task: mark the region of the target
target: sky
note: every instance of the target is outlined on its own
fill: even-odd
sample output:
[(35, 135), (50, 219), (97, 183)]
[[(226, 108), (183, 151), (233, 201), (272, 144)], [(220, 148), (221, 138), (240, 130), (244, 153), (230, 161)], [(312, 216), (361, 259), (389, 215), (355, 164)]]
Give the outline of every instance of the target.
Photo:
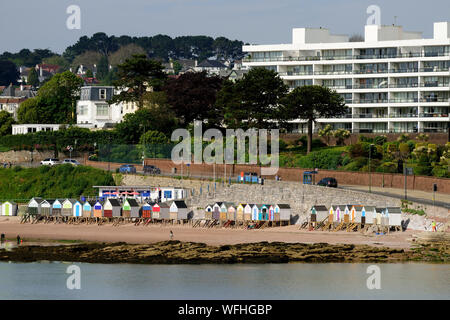
[[(165, 34), (173, 37), (185, 35), (205, 35), (214, 37), (223, 36), (253, 44), (278, 44), (291, 42), (291, 29), (295, 27), (321, 27), (330, 29), (334, 34), (363, 34), (368, 15), (365, 10), (371, 5), (378, 5), (381, 10), (381, 23), (402, 25), (407, 31), (420, 31), (427, 38), (432, 37), (433, 29), (433, 22), (450, 21), (450, 0), (271, 0), (78, 0), (38, 0), (8, 1), (2, 0), (0, 26), (3, 35), (0, 44), (0, 53), (5, 51), (16, 52), (24, 48), (33, 49), (49, 49), (61, 54), (66, 47), (75, 43), (83, 35), (90, 36), (97, 32), (104, 32), (109, 35), (152, 36), (158, 34)], [(66, 22), (70, 15), (65, 12), (70, 5), (77, 5), (80, 9), (80, 29), (67, 29)]]

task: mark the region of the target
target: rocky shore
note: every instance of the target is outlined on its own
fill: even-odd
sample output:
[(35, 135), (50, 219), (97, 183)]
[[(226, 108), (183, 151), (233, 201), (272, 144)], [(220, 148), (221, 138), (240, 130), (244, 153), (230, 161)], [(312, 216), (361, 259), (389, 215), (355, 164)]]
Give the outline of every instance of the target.
[(352, 263), (361, 262), (374, 263), (406, 262), (410, 261), (450, 263), (450, 253), (448, 242), (421, 243), (409, 250), (363, 245), (318, 243), (312, 244), (297, 243), (267, 242), (250, 243), (233, 245), (211, 246), (201, 243), (173, 241), (166, 241), (150, 244), (104, 243), (84, 243), (71, 245), (51, 246), (20, 246), (12, 250), (0, 249), (0, 261), (24, 262), (47, 261), (57, 261), (97, 263), (174, 264), (221, 264), (244, 263), (277, 263), (300, 262), (311, 263), (344, 262)]

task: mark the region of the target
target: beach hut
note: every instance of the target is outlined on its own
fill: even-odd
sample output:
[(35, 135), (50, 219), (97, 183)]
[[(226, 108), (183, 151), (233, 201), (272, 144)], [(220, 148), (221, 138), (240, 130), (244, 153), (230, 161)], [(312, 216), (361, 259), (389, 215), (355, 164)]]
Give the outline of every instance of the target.
[(18, 207), (16, 203), (12, 201), (6, 201), (1, 204), (2, 211), (1, 209), (1, 212), (2, 216), (16, 216), (17, 214), (17, 207)]
[(93, 213), (92, 215), (93, 206), (95, 205), (95, 201), (85, 201), (83, 205), (83, 211), (82, 216), (85, 217), (92, 217)]
[(61, 216), (62, 214), (62, 200), (55, 199), (52, 205), (51, 215), (54, 216)]
[(2, 204), (0, 201), (0, 216), (2, 216), (2, 207), (1, 204)]
[(345, 213), (347, 209), (347, 218), (348, 216), (348, 210), (347, 206), (343, 205), (335, 205), (334, 207), (333, 205), (334, 217), (334, 221), (336, 222), (340, 222), (344, 221), (345, 217)]
[(136, 199), (132, 198), (130, 199), (126, 199), (122, 208), (122, 213), (123, 217), (127, 217), (136, 218), (140, 216), (139, 211), (140, 213), (140, 207)]
[(99, 200), (97, 201), (96, 201), (93, 207), (93, 216), (97, 218), (99, 218), (103, 217), (103, 214), (104, 202)]
[(269, 221), (274, 221), (274, 216), (275, 210), (273, 205), (270, 205), (269, 210)]
[(184, 220), (188, 219), (188, 209), (186, 204), (184, 201), (176, 200), (175, 199), (170, 206), (170, 219), (173, 220)]
[(401, 209), (400, 207), (390, 207), (386, 208), (389, 224), (389, 226), (400, 227), (401, 227), (402, 223), (402, 219), (401, 214), (402, 214)]
[(170, 207), (168, 203), (166, 202), (161, 202), (163, 203), (159, 203), (160, 211), (160, 219), (170, 219)]
[(376, 208), (375, 211), (374, 224), (379, 225), (381, 225), (382, 221), (382, 217), (384, 213), (385, 208)]
[(259, 220), (264, 221), (270, 220), (269, 219), (269, 205), (263, 205), (265, 204), (261, 205), (260, 204), (259, 216)]
[(205, 209), (205, 216), (204, 216), (206, 220), (212, 220), (213, 205), (208, 205)]
[(153, 219), (163, 219), (162, 215), (161, 214), (161, 207), (162, 203), (150, 203), (150, 204), (152, 208), (151, 212), (151, 216), (145, 216), (145, 218), (149, 218), (151, 217)]
[(73, 204), (73, 216), (76, 217), (81, 217), (83, 214), (83, 206), (81, 202), (77, 201)]
[(352, 205), (346, 205), (344, 208), (344, 223), (350, 223), (350, 214), (351, 208), (354, 206)]
[(103, 209), (103, 216), (108, 218), (115, 217), (120, 217), (121, 215), (122, 206), (118, 199), (108, 198), (105, 203)]
[(235, 221), (236, 219), (236, 206), (234, 204), (230, 204), (227, 209), (227, 220)]
[(331, 204), (328, 214), (329, 214), (328, 217), (328, 221), (330, 224), (334, 222), (335, 221), (334, 214), (335, 214), (334, 210), (334, 206), (332, 205)]
[[(365, 219), (365, 214), (366, 210), (364, 206), (354, 206), (355, 214), (353, 223), (363, 223), (363, 219), (364, 221)], [(352, 209), (353, 211), (353, 208)], [(364, 216), (364, 219), (363, 218)]]
[(254, 221), (258, 221), (259, 219), (259, 217), (260, 205), (256, 204), (255, 203), (252, 207), (251, 216), (251, 220)]
[(41, 204), (44, 200), (43, 199), (38, 197), (33, 197), (28, 203), (28, 214), (33, 215), (37, 215), (41, 214)]
[(241, 203), (237, 206), (236, 211), (236, 220), (239, 221), (244, 221), (244, 211), (246, 204), (242, 203)]
[(311, 212), (311, 222), (321, 222), (325, 220), (329, 216), (329, 212), (327, 208), (325, 206), (321, 205), (316, 205), (312, 207)]
[(364, 216), (361, 217), (361, 223), (366, 225), (370, 225), (374, 223), (374, 220), (376, 216), (376, 207), (374, 206), (364, 206)]
[(212, 216), (214, 220), (220, 220), (220, 217), (221, 207), (223, 203), (224, 202), (216, 202), (213, 207), (213, 211)]
[(289, 204), (279, 204), (275, 205), (279, 208), (280, 216), (280, 221), (290, 221), (291, 215), (291, 208)]
[(251, 221), (252, 219), (252, 212), (253, 204), (247, 203), (244, 208), (244, 221)]
[(61, 211), (62, 216), (73, 216), (73, 207), (74, 205), (77, 201), (74, 199), (65, 199), (62, 204), (62, 213)]
[(231, 203), (225, 202), (221, 204), (220, 209), (219, 220), (222, 221), (226, 221), (227, 219), (227, 215), (228, 205)]
[[(141, 212), (140, 216), (143, 218), (154, 218), (152, 212), (153, 211), (152, 204), (147, 202), (144, 202), (140, 210)], [(159, 213), (159, 206), (158, 208), (158, 215)]]
[(50, 216), (52, 211), (52, 205), (54, 201), (55, 200), (43, 200), (41, 203), (41, 215), (46, 216)]
[(273, 206), (274, 210), (274, 221), (281, 221), (280, 218), (280, 209), (278, 205), (275, 205)]

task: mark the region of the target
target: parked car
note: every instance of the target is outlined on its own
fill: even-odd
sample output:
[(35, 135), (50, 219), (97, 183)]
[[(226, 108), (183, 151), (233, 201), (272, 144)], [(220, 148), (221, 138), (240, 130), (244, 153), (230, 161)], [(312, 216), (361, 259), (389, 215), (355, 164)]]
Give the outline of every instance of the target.
[(161, 170), (157, 167), (153, 165), (144, 165), (143, 170), (144, 173), (147, 174), (161, 174)]
[(122, 173), (136, 173), (136, 169), (134, 165), (130, 165), (126, 164), (127, 165), (123, 165), (119, 168), (119, 172)]
[(335, 178), (329, 177), (328, 177), (321, 179), (317, 184), (317, 185), (322, 186), (337, 188), (338, 186), (337, 180)]
[(71, 164), (75, 166), (81, 165), (77, 160), (73, 159), (64, 159), (62, 163), (63, 164)]
[(53, 166), (59, 164), (60, 164), (60, 160), (56, 158), (47, 158), (43, 160), (39, 163), (42, 165), (48, 165)]

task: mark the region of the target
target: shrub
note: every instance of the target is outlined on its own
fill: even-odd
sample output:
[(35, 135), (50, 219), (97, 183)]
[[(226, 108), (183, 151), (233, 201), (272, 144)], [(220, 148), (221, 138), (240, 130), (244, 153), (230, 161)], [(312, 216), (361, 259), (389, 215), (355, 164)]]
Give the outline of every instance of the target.
[(382, 136), (376, 136), (374, 139), (374, 143), (377, 145), (381, 146), (387, 142), (387, 137), (384, 135), (380, 135)]

